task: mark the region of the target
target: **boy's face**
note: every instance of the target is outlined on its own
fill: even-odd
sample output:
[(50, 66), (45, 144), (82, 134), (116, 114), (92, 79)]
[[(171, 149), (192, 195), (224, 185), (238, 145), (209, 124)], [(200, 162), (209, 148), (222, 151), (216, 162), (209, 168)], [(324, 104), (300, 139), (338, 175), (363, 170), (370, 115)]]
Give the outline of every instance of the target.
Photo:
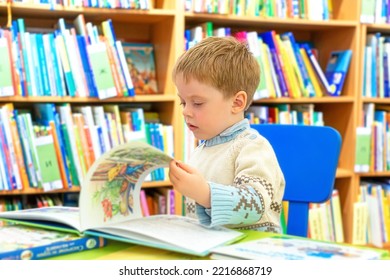
[(239, 114), (233, 109), (234, 101), (234, 97), (229, 98), (225, 98), (221, 92), (213, 87), (199, 82), (192, 78), (187, 84), (179, 74), (175, 81), (181, 103), (183, 116), (188, 127), (194, 134), (197, 139), (206, 140), (210, 139), (214, 137), (243, 118), (243, 114)]

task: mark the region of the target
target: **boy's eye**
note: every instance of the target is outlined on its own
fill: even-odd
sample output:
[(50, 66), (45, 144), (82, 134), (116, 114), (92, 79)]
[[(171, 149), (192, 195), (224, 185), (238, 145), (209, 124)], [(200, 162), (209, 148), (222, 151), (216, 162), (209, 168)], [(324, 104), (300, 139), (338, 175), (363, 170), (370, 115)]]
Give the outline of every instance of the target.
[(200, 106), (204, 103), (194, 103), (194, 106)]

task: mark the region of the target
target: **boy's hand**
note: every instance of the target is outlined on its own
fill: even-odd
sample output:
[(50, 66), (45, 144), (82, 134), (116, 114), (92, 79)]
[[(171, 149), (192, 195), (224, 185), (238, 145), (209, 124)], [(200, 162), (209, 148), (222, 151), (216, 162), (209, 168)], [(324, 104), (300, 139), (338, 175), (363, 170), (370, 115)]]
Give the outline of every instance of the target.
[(172, 183), (174, 188), (183, 195), (195, 200), (199, 204), (207, 208), (211, 208), (210, 197), (210, 191), (209, 186), (207, 182), (199, 172), (194, 168), (188, 165), (178, 161), (172, 160), (169, 166), (169, 177)]

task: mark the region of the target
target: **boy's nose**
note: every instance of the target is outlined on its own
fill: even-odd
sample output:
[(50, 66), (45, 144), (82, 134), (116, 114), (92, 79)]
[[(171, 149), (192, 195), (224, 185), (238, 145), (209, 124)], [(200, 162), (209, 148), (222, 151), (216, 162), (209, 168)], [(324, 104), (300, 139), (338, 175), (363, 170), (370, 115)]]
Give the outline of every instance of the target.
[(183, 108), (182, 112), (183, 116), (190, 116), (191, 114), (190, 110), (189, 110), (188, 106), (187, 106)]

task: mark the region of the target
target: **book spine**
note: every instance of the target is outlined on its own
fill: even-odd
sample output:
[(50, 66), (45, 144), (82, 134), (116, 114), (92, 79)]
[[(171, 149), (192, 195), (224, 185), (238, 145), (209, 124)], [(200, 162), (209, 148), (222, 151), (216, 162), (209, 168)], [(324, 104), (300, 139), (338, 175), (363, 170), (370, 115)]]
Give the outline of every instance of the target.
[(41, 95), (47, 96), (51, 95), (50, 85), (49, 80), (49, 72), (48, 72), (46, 59), (49, 59), (49, 57), (46, 57), (43, 39), (43, 34), (38, 33), (37, 35), (36, 33), (36, 44), (38, 57), (40, 73), (41, 77), (41, 82), (42, 88)]
[(65, 45), (64, 38), (62, 35), (57, 35), (55, 39), (56, 46), (58, 50), (59, 55), (61, 59), (61, 62), (62, 68), (65, 78), (68, 94), (69, 96), (74, 97), (76, 96), (76, 88), (72, 73), (70, 66), (69, 60)]
[(36, 260), (43, 259), (56, 256), (89, 250), (102, 247), (106, 245), (107, 243), (106, 239), (99, 237), (89, 236), (81, 238), (72, 240), (61, 241), (50, 244), (29, 248), (22, 249), (9, 252), (4, 252), (0, 253), (0, 260), (21, 260), (25, 259)]
[(65, 166), (66, 162), (63, 161), (63, 157), (60, 146), (57, 131), (57, 129), (54, 121), (50, 121), (51, 134), (52, 134), (54, 146), (61, 177), (63, 188), (69, 188), (68, 177), (66, 173)]

